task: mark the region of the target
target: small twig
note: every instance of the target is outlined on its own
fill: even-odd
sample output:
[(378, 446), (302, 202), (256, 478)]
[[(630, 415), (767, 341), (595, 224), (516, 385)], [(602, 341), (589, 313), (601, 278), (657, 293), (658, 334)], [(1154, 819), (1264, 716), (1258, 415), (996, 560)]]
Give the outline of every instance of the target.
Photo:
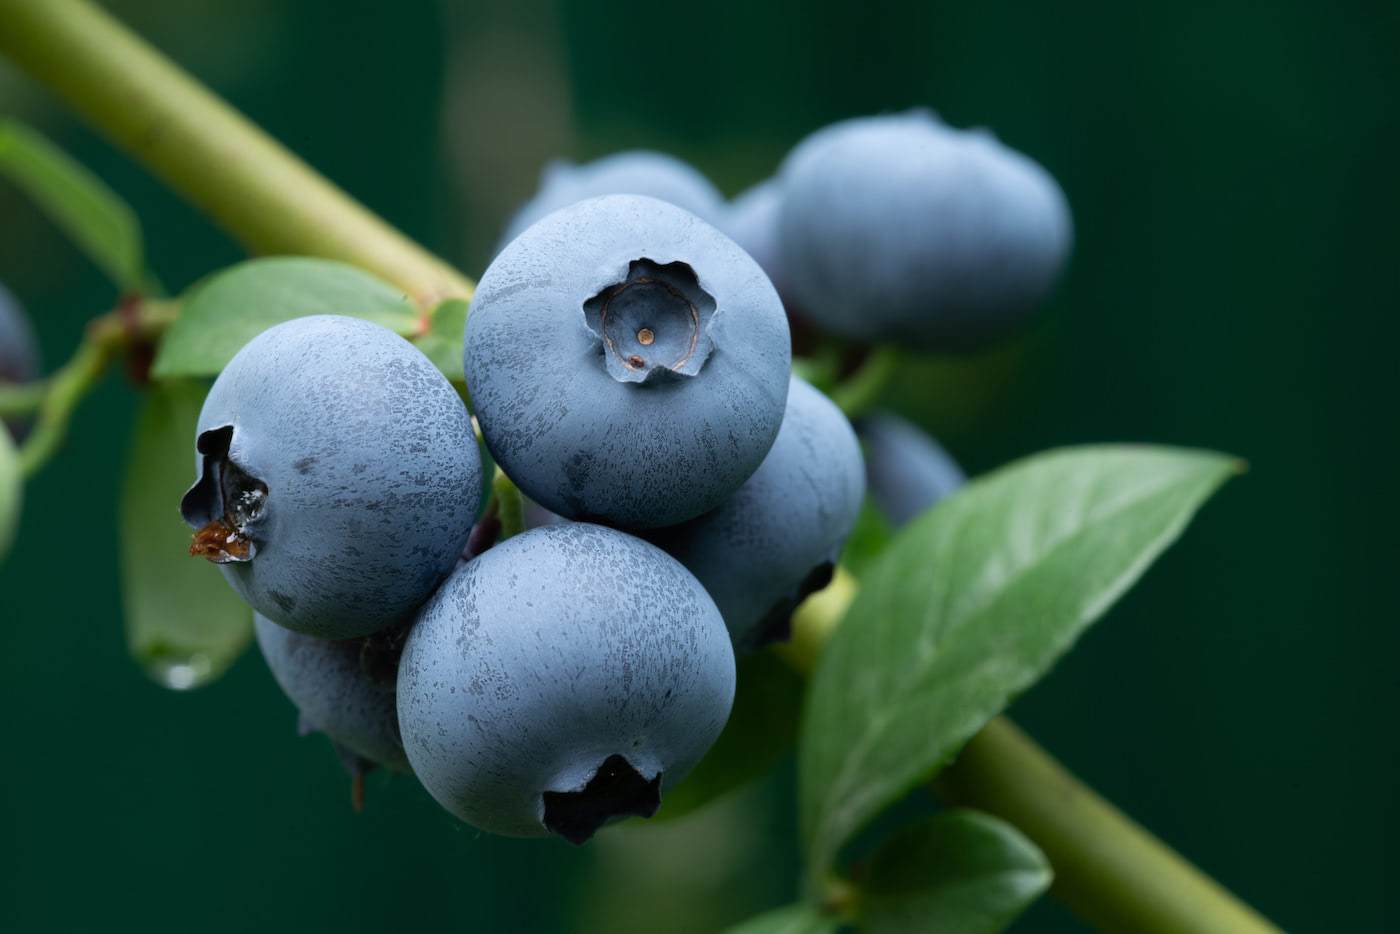
[(893, 345), (887, 345), (874, 350), (854, 373), (837, 385), (830, 394), (833, 401), (850, 419), (854, 419), (865, 412), (876, 402), (896, 370), (900, 357), (900, 351)]
[(154, 301), (127, 297), (117, 309), (90, 321), (84, 339), (68, 362), (45, 380), (25, 386), (0, 386), (0, 415), (37, 413), (36, 423), (20, 449), (20, 464), (25, 478), (33, 477), (55, 454), (63, 442), (76, 407), (104, 375), (108, 363), (125, 348), (151, 341), (173, 321), (177, 310), (176, 302)]

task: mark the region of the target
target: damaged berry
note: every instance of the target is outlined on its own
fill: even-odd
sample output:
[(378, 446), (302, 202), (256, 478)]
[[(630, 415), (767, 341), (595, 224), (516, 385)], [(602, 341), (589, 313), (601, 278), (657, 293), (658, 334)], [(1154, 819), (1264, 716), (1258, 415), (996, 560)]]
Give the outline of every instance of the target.
[(528, 497), (560, 515), (628, 528), (650, 528), (681, 522), (714, 507), (750, 476), (771, 446), (781, 423), (791, 363), (790, 339), (781, 303), (763, 271), (734, 242), (692, 214), (649, 197), (616, 195), (588, 200), (545, 217), (510, 244), (485, 272), (472, 301), (466, 327), (464, 361), (467, 385), (488, 451)]
[(439, 804), (474, 827), (509, 836), (557, 835), (581, 844), (605, 823), (623, 816), (653, 814), (666, 791), (690, 770), (718, 737), (729, 715), (735, 684), (734, 657), (720, 612), (700, 584), (674, 559), (638, 538), (594, 524), (564, 523), (529, 530), (498, 545), (458, 569), (424, 607), (406, 642), (398, 674), (398, 709), (405, 750), (417, 776)]
[(716, 509), (686, 523), (645, 533), (645, 537), (679, 560), (705, 586), (719, 608), (739, 651), (790, 636), (789, 615), (803, 599), (829, 582), (839, 552), (857, 520), (865, 490), (865, 475), (856, 434), (842, 412), (818, 390), (793, 376), (782, 427), (772, 449), (752, 477)]
[(196, 443), (198, 482), (184, 495), (180, 512), (197, 533), (191, 551), (216, 563), (235, 590), (258, 612), (288, 629), (325, 638), (348, 638), (386, 628), (409, 617), (456, 564), (483, 492), (480, 457), (465, 407), (451, 385), (415, 347), (385, 328), (356, 318), (315, 316), (291, 320), (265, 331), (239, 351), (214, 383), (201, 412)]

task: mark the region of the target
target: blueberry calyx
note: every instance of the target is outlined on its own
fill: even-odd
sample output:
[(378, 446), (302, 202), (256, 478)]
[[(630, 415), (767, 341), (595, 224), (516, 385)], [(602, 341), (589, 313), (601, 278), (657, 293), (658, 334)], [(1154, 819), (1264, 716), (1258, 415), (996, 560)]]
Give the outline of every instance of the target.
[(660, 806), (660, 771), (650, 780), (644, 779), (623, 756), (615, 754), (608, 757), (582, 789), (568, 792), (543, 791), (544, 812), (542, 821), (546, 829), (577, 845), (587, 842), (603, 824), (614, 818), (628, 816), (651, 817)]
[(717, 303), (700, 285), (693, 269), (683, 261), (661, 265), (645, 257), (630, 262), (624, 279), (604, 287), (584, 303), (585, 322), (599, 340), (599, 347), (609, 374), (620, 382), (659, 383), (697, 374), (714, 349), (708, 328)]
[(253, 559), (256, 550), (253, 542), (246, 534), (245, 527), (262, 513), (268, 492), (266, 484), (247, 473), (229, 458), (229, 449), (233, 435), (233, 426), (226, 425), (200, 433), (195, 446), (202, 460), (201, 478), (182, 498), (180, 508), (182, 515), (190, 525), (197, 528), (189, 552), (191, 556), (202, 556), (214, 564), (245, 563)]

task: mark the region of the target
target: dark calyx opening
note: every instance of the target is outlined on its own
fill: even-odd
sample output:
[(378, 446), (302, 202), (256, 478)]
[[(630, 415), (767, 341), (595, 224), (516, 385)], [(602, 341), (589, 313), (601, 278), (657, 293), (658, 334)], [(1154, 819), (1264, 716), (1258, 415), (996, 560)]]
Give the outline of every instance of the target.
[(752, 650), (774, 642), (786, 641), (791, 638), (791, 616), (798, 606), (810, 595), (823, 589), (831, 583), (834, 575), (834, 562), (827, 561), (817, 566), (807, 575), (793, 592), (777, 601), (748, 635), (741, 649)]
[(544, 827), (578, 846), (588, 841), (601, 826), (612, 818), (628, 816), (650, 817), (659, 809), (661, 772), (649, 781), (642, 778), (624, 757), (615, 754), (607, 758), (582, 790), (574, 792), (544, 792)]
[(191, 556), (199, 555), (216, 564), (252, 561), (255, 551), (252, 541), (244, 534), (244, 527), (260, 514), (266, 502), (268, 490), (262, 481), (250, 476), (229, 459), (228, 453), (234, 430), (232, 426), (223, 426), (200, 433), (196, 445), (202, 464), (201, 477), (182, 499), (179, 510), (187, 523), (198, 530), (192, 537)]
[(399, 662), (414, 620), (410, 618), (387, 628), (363, 637), (358, 650), (358, 660), (362, 672), (378, 690), (388, 693), (396, 693)]
[(604, 361), (609, 373), (620, 382), (638, 382), (697, 374), (713, 349), (708, 327), (716, 306), (713, 298), (701, 288), (691, 266), (678, 262), (661, 265), (644, 258), (631, 261), (625, 280), (608, 286), (584, 303), (585, 321), (601, 341)]

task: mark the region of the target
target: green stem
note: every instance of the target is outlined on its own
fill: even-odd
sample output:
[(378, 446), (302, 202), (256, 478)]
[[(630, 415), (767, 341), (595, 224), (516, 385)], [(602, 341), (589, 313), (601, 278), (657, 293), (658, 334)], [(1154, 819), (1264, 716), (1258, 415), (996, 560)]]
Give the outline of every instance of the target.
[(497, 466), (492, 485), (492, 492), (498, 503), (498, 512), (503, 539), (508, 539), (524, 531), (523, 498), (517, 487), (501, 469)]
[(134, 342), (155, 340), (178, 314), (178, 303), (171, 300), (152, 300), (128, 295), (116, 310), (91, 320), (84, 339), (68, 362), (44, 381), (22, 385), (0, 384), (0, 415), (28, 414), (37, 410), (38, 418), (20, 450), (20, 464), (26, 478), (33, 477), (55, 454), (65, 437), (75, 408), (102, 377), (110, 360)]
[(1051, 892), (1073, 911), (1102, 931), (1142, 934), (1277, 934), (1280, 930), (1077, 779), (1004, 716), (990, 721), (932, 785), (950, 803), (977, 808), (1008, 820), (1035, 842), (1047, 856), (1056, 874)]
[[(1016, 826), (1047, 855), (1056, 876), (1050, 892), (1085, 920), (1108, 934), (1278, 934), (1277, 928), (1074, 777), (1002, 715), (990, 720), (930, 785), (948, 803), (973, 807), (1001, 817)], [(832, 585), (805, 601), (794, 615), (792, 648), (780, 647), (780, 655), (806, 676), (813, 670), (824, 643), (854, 599), (859, 585), (839, 569)]]
[(120, 341), (119, 335), (105, 335), (97, 340), (90, 339), (81, 344), (71, 360), (50, 377), (33, 429), (20, 449), (20, 465), (25, 478), (32, 478), (57, 451), (65, 437), (72, 414), (77, 405), (99, 380)]
[(65, 100), (131, 154), (255, 252), (306, 254), (344, 261), (364, 269), (403, 289), (425, 312), (447, 297), (470, 298), (472, 282), (364, 208), (106, 13), (85, 0), (0, 0), (0, 52)]
[(29, 414), (38, 409), (43, 400), (47, 387), (47, 380), (20, 384), (0, 382), (0, 418), (10, 418)]
[(848, 418), (855, 419), (865, 412), (876, 402), (896, 370), (901, 353), (894, 345), (885, 345), (874, 350), (855, 372), (835, 387), (831, 394), (832, 399)]

